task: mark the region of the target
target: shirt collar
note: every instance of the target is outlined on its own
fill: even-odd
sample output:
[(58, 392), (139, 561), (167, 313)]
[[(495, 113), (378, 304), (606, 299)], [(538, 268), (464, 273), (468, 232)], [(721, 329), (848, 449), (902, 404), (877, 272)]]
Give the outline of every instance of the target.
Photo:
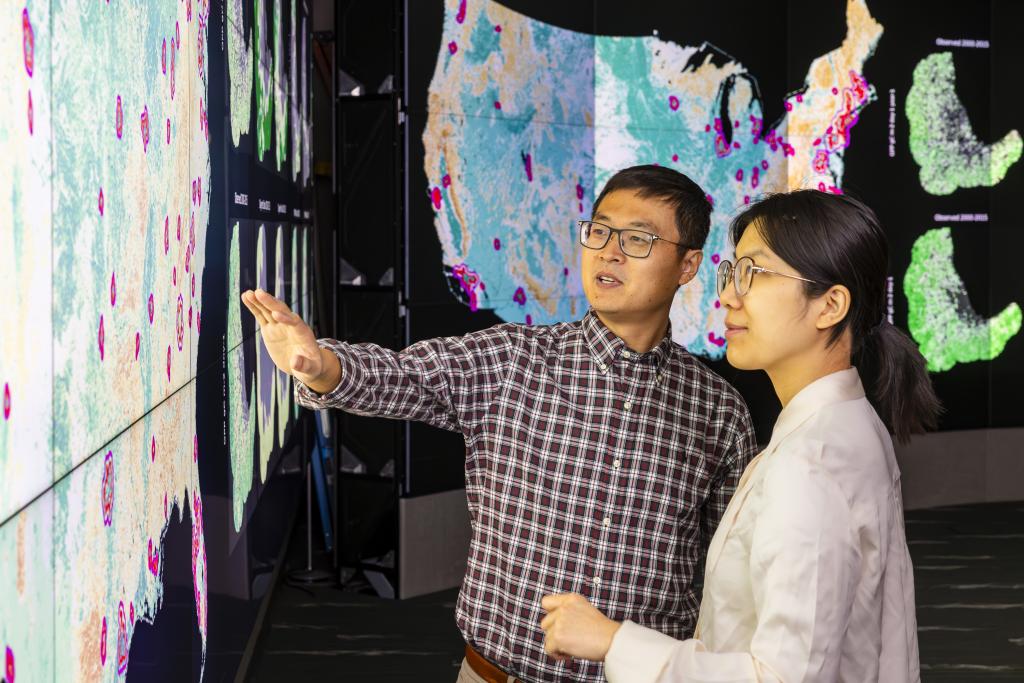
[(827, 406), (865, 397), (865, 392), (857, 369), (853, 367), (835, 372), (815, 380), (797, 393), (781, 413), (774, 428), (770, 444), (766, 450), (770, 450), (809, 418)]
[(629, 350), (624, 341), (610, 330), (600, 319), (595, 312), (591, 309), (582, 320), (582, 327), (585, 339), (591, 351), (599, 366), (610, 366), (621, 358), (638, 361), (648, 360), (659, 369), (670, 354), (673, 346), (671, 323), (668, 324), (665, 335), (659, 344), (651, 350), (642, 354)]

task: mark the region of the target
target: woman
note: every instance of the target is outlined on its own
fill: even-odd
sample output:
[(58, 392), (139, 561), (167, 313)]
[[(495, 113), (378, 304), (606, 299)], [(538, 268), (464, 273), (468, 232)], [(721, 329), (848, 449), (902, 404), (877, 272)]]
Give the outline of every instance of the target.
[[(603, 660), (608, 681), (916, 681), (920, 680), (912, 568), (905, 538), (899, 473), (889, 433), (901, 440), (933, 426), (940, 408), (919, 353), (908, 337), (884, 320), (887, 294), (887, 240), (872, 210), (850, 197), (807, 190), (772, 196), (746, 209), (731, 225), (737, 260), (719, 265), (718, 292), (726, 314), (727, 359), (737, 369), (765, 369), (783, 406), (769, 446), (749, 464), (710, 544), (706, 561), (704, 594), (694, 638), (680, 642), (632, 622), (616, 623), (579, 595), (552, 595), (544, 597), (546, 648), (553, 656)], [(867, 397), (860, 377), (870, 381)]]

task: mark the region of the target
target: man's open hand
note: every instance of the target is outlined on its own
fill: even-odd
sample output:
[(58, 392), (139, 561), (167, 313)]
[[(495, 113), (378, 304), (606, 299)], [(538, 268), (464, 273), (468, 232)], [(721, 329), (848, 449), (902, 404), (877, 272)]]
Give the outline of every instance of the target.
[(305, 384), (315, 392), (324, 393), (335, 388), (340, 380), (340, 365), (333, 353), (321, 349), (316, 342), (316, 338), (310, 327), (284, 303), (263, 290), (245, 291), (241, 296), (244, 304), (254, 316), (261, 332), (263, 343), (276, 366)]

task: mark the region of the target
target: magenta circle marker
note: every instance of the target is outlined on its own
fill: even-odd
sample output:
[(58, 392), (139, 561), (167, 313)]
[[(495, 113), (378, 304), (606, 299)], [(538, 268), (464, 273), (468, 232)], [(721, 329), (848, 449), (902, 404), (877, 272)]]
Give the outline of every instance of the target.
[(135, 340), (135, 360), (137, 360), (139, 355), (140, 350), (141, 340), (140, 333), (136, 331)]
[(111, 282), (110, 287), (110, 301), (112, 307), (116, 304), (116, 276), (115, 272), (112, 272)]
[(498, 238), (494, 238), (493, 242), (493, 246), (496, 251), (500, 250), (502, 245), (500, 239)]
[(168, 500), (166, 492), (165, 491), (164, 498), (164, 503), (165, 521), (168, 517)]
[(721, 308), (721, 304), (720, 300), (716, 300), (714, 304), (714, 306), (716, 309), (720, 309)]
[(452, 55), (456, 54), (456, 53), (458, 49), (457, 43), (455, 41), (451, 41), (448, 45), (448, 49), (450, 54)]
[(34, 110), (32, 97), (31, 90), (29, 90), (28, 93), (27, 115), (28, 121), (28, 126), (30, 135), (34, 135)]
[(496, 110), (500, 110), (502, 109), (502, 105), (500, 101), (496, 100), (495, 100), (493, 105)]
[(762, 160), (761, 163), (761, 168), (766, 171), (769, 167), (769, 162), (766, 160)]
[(155, 440), (155, 436), (151, 436), (151, 462), (155, 462), (156, 448)]
[(185, 267), (185, 272), (186, 274), (190, 272), (191, 253), (191, 249), (186, 248)]
[[(27, 8), (24, 8), (22, 14), (23, 44), (23, 52), (25, 69), (29, 77), (33, 77), (34, 65), (34, 33), (29, 16)], [(6, 683), (12, 683), (11, 680)]]
[(792, 111), (793, 107), (792, 103), (788, 101), (785, 102), (785, 107), (786, 111)]
[(713, 208), (714, 204), (714, 200), (712, 195), (710, 194), (706, 194), (706, 198), (709, 203)]
[(11, 648), (8, 645), (5, 649), (5, 679), (6, 683), (14, 683), (15, 679), (15, 661), (14, 654)]
[(118, 674), (122, 675), (127, 671), (128, 659), (129, 641), (127, 631), (123, 601), (120, 601), (118, 611), (117, 661)]
[(171, 347), (169, 344), (167, 348), (166, 367), (167, 378), (170, 382), (171, 374), (171, 363), (172, 359), (171, 352)]
[(167, 65), (167, 41), (165, 37), (162, 41), (161, 56), (161, 65), (162, 73), (166, 75)]
[(837, 95), (838, 93), (839, 92), (837, 87), (832, 87), (831, 91), (833, 95)]
[(98, 210), (100, 215), (103, 216), (105, 206), (104, 195), (102, 187), (100, 187), (98, 195)]
[(672, 159), (673, 162), (678, 162), (679, 159), (678, 154), (673, 154)]
[(441, 207), (441, 203), (442, 197), (440, 188), (434, 187), (431, 192), (431, 199), (434, 206), (435, 210), (439, 210)]
[(151, 326), (154, 320), (154, 300), (153, 295), (151, 292), (148, 298), (148, 309), (149, 321)]
[(181, 216), (182, 215), (178, 214), (177, 219), (177, 239), (180, 243), (181, 237)]
[(103, 616), (101, 627), (100, 650), (101, 667), (105, 665), (107, 654), (107, 639), (108, 629), (106, 616)]
[(526, 295), (525, 291), (522, 287), (518, 287), (515, 292), (513, 296), (513, 300), (520, 305), (525, 305), (526, 299)]
[(4, 386), (3, 399), (3, 412), (5, 421), (9, 420), (11, 409), (11, 394), (9, 384), (5, 382)]
[(802, 103), (803, 101), (803, 96), (802, 94), (798, 94), (797, 93), (796, 98), (797, 103)]
[(744, 173), (743, 169), (738, 169), (735, 174), (735, 179), (740, 182), (742, 182), (744, 177)]
[(502, 31), (502, 26), (500, 25), (496, 25), (494, 29), (496, 33), (501, 33)]
[(198, 455), (198, 438), (197, 434), (194, 434), (193, 445), (193, 461), (197, 463)]
[(188, 309), (188, 318), (187, 316), (188, 326), (190, 330), (192, 328), (193, 310), (191, 304)]
[(533, 323), (531, 314), (527, 314), (525, 318), (525, 323), (528, 325), (532, 325)]
[(171, 126), (169, 118), (166, 121), (166, 143), (170, 145), (171, 127)]
[(459, 8), (457, 12), (456, 19), (457, 23), (461, 24), (465, 21), (466, 15), (466, 0), (460, 0)]
[(144, 152), (148, 150), (148, 144), (150, 137), (150, 125), (148, 111), (148, 107), (144, 105), (144, 109), (140, 116), (140, 123), (141, 135), (144, 147)]
[(720, 263), (721, 259), (721, 256), (716, 253), (711, 256), (712, 263), (716, 264), (716, 265)]
[(177, 305), (176, 326), (176, 339), (179, 352), (183, 350), (184, 328), (184, 323), (183, 300), (182, 296), (179, 294)]
[(135, 613), (134, 606), (133, 602), (130, 602), (129, 613), (129, 624), (134, 625), (135, 619)]
[(192, 273), (191, 278), (191, 297), (194, 298), (195, 296), (195, 275), (196, 274)]
[(105, 334), (104, 325), (104, 318), (102, 314), (100, 316), (97, 338), (99, 352), (101, 361), (104, 359)]
[(671, 110), (674, 111), (678, 110), (680, 102), (677, 96), (671, 95), (669, 98), (669, 105)]
[(169, 216), (165, 216), (164, 244), (165, 251), (165, 255), (169, 252)]
[(117, 138), (121, 140), (123, 133), (124, 115), (121, 97), (119, 94), (116, 98), (115, 115), (115, 127)]
[(176, 53), (179, 43), (173, 39), (172, 40), (170, 59), (170, 80), (169, 78), (170, 95), (172, 100), (174, 99), (176, 86), (176, 78), (175, 74), (176, 70)]
[(172, 269), (172, 285), (176, 286), (176, 267), (175, 265)]
[(112, 510), (114, 502), (114, 467), (112, 451), (108, 451), (105, 456), (101, 490), (101, 507), (104, 526), (110, 527), (112, 524)]

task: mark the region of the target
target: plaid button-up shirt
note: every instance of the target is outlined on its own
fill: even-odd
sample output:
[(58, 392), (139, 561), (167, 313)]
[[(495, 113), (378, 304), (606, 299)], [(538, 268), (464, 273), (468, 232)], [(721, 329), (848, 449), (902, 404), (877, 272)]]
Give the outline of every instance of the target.
[(692, 582), (739, 478), (757, 446), (747, 407), (734, 389), (671, 340), (670, 334), (649, 353), (634, 353), (590, 311), (581, 321), (536, 327), (505, 324), (464, 336), (421, 341), (400, 352), (321, 339), (339, 357), (343, 375), (338, 387), (322, 397), (297, 382), (298, 402), (312, 408), (336, 407), (357, 414), (417, 420), (463, 434), (467, 443), (466, 490), (473, 529), (467, 570), (456, 608), (457, 623), (466, 641), (499, 666), (525, 681), (604, 681), (602, 665), (573, 659), (561, 665), (545, 655), (540, 599), (547, 593), (578, 592), (614, 620), (631, 620), (679, 639), (691, 635), (699, 603)]

